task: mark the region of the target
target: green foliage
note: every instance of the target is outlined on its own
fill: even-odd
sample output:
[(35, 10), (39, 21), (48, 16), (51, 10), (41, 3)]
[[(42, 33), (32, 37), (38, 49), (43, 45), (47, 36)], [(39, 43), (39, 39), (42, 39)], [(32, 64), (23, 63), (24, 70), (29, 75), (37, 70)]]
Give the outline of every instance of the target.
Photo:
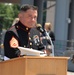
[(0, 20), (0, 25), (1, 23), (4, 29), (8, 29), (12, 24), (13, 20), (17, 17), (19, 16), (17, 16), (19, 12), (19, 5), (17, 4), (10, 4), (12, 5), (5, 3), (0, 3), (0, 18), (2, 18), (1, 22)]

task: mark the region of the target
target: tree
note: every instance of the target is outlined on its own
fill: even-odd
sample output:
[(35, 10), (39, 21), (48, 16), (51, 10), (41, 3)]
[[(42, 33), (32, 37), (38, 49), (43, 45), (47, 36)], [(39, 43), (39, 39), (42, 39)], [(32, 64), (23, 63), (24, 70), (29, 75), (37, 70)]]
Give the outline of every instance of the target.
[(19, 7), (20, 8), (18, 4), (14, 4), (6, 3), (0, 3), (0, 17), (3, 17), (3, 21), (0, 23), (2, 24), (4, 29), (7, 29), (11, 26), (14, 19), (15, 18), (16, 18), (19, 11)]

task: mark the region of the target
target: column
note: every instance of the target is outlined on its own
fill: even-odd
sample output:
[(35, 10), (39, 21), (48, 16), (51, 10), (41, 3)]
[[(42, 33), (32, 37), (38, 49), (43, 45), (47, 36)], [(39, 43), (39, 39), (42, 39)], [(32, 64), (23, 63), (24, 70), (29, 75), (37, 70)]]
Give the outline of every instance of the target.
[(69, 12), (69, 8), (70, 0), (56, 0), (56, 5), (55, 18), (55, 27), (53, 28), (55, 28), (54, 32), (55, 30), (55, 34), (56, 40), (67, 40), (68, 28), (68, 20)]
[(71, 23), (69, 25), (69, 30), (68, 39), (70, 40), (74, 40), (74, 0), (71, 0), (70, 7), (70, 15)]
[(22, 5), (23, 4), (29, 4), (33, 5), (33, 1), (35, 0), (21, 0), (20, 4)]
[(34, 5), (38, 6), (38, 23), (42, 24), (43, 16), (43, 0), (34, 0)]

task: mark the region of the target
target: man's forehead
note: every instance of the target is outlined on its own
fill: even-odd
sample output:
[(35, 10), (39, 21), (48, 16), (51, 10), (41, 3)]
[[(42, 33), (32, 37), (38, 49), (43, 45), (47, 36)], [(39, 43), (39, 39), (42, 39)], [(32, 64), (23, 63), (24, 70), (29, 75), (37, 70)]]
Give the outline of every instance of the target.
[(24, 14), (29, 15), (38, 15), (38, 12), (35, 10), (28, 10), (25, 12), (23, 12)]

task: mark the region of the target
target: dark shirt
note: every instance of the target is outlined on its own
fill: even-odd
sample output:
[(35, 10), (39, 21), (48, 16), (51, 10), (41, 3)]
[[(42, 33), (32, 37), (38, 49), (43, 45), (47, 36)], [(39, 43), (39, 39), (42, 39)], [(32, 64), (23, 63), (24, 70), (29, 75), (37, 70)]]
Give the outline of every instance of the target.
[[(50, 37), (53, 44), (54, 44), (55, 38), (54, 32), (52, 31), (50, 31), (49, 34)], [(47, 42), (50, 44), (51, 44), (49, 41)]]
[[(4, 48), (5, 56), (9, 57), (10, 58), (14, 58), (20, 56), (20, 50), (17, 48), (13, 48), (10, 46), (10, 42), (13, 37), (15, 37), (18, 42), (19, 46), (24, 47), (26, 47), (31, 48), (31, 47), (35, 49), (39, 49), (38, 50), (43, 48), (37, 48), (39, 47), (35, 45), (33, 41), (34, 39), (33, 38), (36, 34), (39, 38), (40, 36), (39, 32), (40, 34), (39, 30), (38, 32), (36, 28), (32, 28), (32, 29), (25, 27), (19, 20), (19, 22), (7, 30), (6, 35), (5, 33), (4, 44)], [(42, 47), (44, 46), (40, 43), (42, 46)], [(31, 45), (29, 44), (32, 43)]]

